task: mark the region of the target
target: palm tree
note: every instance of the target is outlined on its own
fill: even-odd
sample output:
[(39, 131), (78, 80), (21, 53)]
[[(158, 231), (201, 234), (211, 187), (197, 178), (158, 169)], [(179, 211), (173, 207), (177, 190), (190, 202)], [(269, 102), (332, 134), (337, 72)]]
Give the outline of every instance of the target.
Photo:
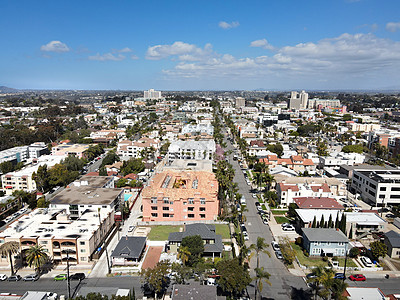
[(255, 291), (255, 299), (257, 299), (257, 292), (259, 291), (261, 296), (261, 293), (263, 289), (263, 282), (267, 283), (267, 284), (271, 285), (271, 282), (269, 281), (270, 275), (268, 272), (264, 271), (264, 269), (262, 266), (261, 268), (257, 268), (255, 269), (256, 275), (257, 276), (252, 279), (255, 280), (256, 280)]
[(252, 253), (255, 253), (257, 257), (257, 267), (255, 268), (259, 268), (259, 255), (260, 253), (264, 253), (268, 255), (270, 258), (271, 254), (265, 249), (270, 246), (266, 243), (265, 244), (265, 239), (261, 237), (257, 237), (257, 241), (256, 244), (251, 244), (249, 249), (255, 252)]
[(314, 276), (308, 279), (308, 282), (312, 283), (312, 287), (315, 291), (315, 299), (317, 299), (319, 293), (323, 286), (324, 290), (322, 293), (325, 297), (333, 279), (333, 272), (331, 269), (327, 269), (321, 266), (317, 266), (313, 271)]
[(48, 255), (46, 251), (42, 245), (34, 245), (29, 248), (26, 252), (26, 259), (30, 267), (34, 266), (35, 270), (37, 274), (40, 274), (40, 267), (46, 263), (48, 259)]
[(253, 179), (253, 182), (256, 183), (258, 189), (259, 189), (262, 183), (263, 179), (263, 177), (261, 173), (257, 172), (256, 174), (255, 172), (255, 175)]
[(13, 265), (12, 256), (20, 251), (20, 246), (18, 242), (12, 241), (10, 241), (5, 243), (0, 246), (0, 254), (3, 256), (7, 256), (7, 254), (9, 259), (11, 270), (11, 275), (14, 275), (14, 270)]
[(180, 246), (178, 252), (178, 258), (181, 259), (182, 262), (185, 267), (187, 260), (188, 262), (189, 257), (191, 254), (188, 247), (186, 246)]
[(269, 191), (271, 187), (271, 186), (275, 179), (273, 175), (272, 175), (268, 172), (266, 172), (263, 177), (264, 182), (266, 183), (267, 189)]
[(343, 292), (345, 291), (348, 286), (348, 284), (343, 281), (339, 279), (333, 279), (332, 283), (330, 288), (332, 292), (332, 299), (339, 300), (344, 300), (348, 298), (345, 296), (343, 296)]

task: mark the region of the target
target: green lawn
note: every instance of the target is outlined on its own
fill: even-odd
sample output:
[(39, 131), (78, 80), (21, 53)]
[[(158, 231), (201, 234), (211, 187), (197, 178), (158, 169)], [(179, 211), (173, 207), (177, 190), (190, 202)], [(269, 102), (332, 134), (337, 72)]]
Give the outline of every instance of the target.
[(286, 212), (287, 214), (287, 210), (271, 210), (272, 214), (277, 215), (285, 215)]
[(293, 242), (292, 241), (291, 245), (293, 249), (296, 253), (296, 256), (299, 261), (301, 265), (309, 267), (316, 266), (328, 267), (328, 263), (323, 261), (321, 258), (314, 258), (306, 257), (303, 252), (301, 247)]
[(262, 209), (265, 211), (267, 211), (267, 208), (265, 204), (261, 204)]
[(285, 217), (279, 216), (275, 216), (275, 219), (278, 224), (288, 223), (291, 221)]
[(216, 234), (218, 234), (222, 236), (222, 239), (230, 239), (229, 225), (225, 224), (215, 224), (216, 230)]
[[(328, 266), (328, 262), (324, 262), (321, 257), (316, 258), (306, 257), (303, 252), (301, 247), (298, 245), (292, 242), (291, 245), (293, 249), (296, 253), (296, 255), (299, 261), (302, 265), (310, 267), (313, 266), (321, 266), (326, 267)], [(357, 267), (357, 266), (351, 258), (347, 258), (347, 267)], [(344, 267), (344, 264), (345, 258), (339, 257), (337, 259), (339, 262), (339, 266)]]
[(175, 226), (163, 225), (159, 225), (157, 226), (152, 226), (149, 234), (148, 237), (149, 240), (161, 241), (168, 240), (169, 233), (174, 232), (179, 232), (181, 227), (182, 228), (184, 227), (179, 225)]

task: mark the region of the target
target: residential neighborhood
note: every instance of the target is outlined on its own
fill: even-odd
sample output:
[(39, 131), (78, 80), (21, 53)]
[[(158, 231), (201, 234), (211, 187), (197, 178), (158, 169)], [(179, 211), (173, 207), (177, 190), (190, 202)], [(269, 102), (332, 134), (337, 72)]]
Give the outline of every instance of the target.
[[(215, 93), (176, 93), (150, 90), (139, 93), (117, 93), (113, 96), (77, 95), (82, 100), (56, 107), (51, 93), (38, 108), (23, 109), (8, 96), (1, 96), (2, 130), (6, 127), (13, 143), (2, 141), (0, 154), (1, 188), (0, 266), (1, 292), (22, 295), (29, 290), (46, 289), (65, 299), (88, 294), (93, 280), (104, 279), (103, 287), (93, 286), (93, 291), (105, 292), (111, 286), (120, 288), (119, 293), (135, 294), (136, 299), (206, 299), (316, 299), (361, 299), (362, 295), (382, 295), (383, 299), (395, 299), (400, 291), (395, 283), (400, 277), (400, 194), (397, 144), (398, 126), (394, 107), (353, 112), (348, 98), (330, 94), (314, 98), (305, 91), (277, 94), (261, 92), (240, 95)], [(18, 134), (42, 131), (43, 127), (57, 129), (50, 140), (47, 135), (31, 135), (25, 144)], [(17, 131), (15, 123), (23, 110), (28, 123), (20, 123)], [(48, 113), (57, 107), (61, 113), (55, 118)], [(12, 280), (34, 281), (17, 286)]]

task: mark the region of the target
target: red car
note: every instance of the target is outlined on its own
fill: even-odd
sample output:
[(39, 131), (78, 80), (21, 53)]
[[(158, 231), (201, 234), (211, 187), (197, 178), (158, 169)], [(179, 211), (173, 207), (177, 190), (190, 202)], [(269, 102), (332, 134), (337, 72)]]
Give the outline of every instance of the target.
[(366, 277), (364, 275), (360, 274), (357, 274), (349, 276), (349, 279), (352, 281), (366, 281)]

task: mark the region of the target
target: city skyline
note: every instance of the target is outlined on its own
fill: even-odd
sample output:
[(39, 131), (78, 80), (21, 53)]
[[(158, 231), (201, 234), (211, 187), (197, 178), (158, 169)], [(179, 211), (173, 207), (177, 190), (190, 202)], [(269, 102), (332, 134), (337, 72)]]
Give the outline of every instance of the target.
[(77, 1), (59, 2), (43, 1), (39, 4), (28, 1), (2, 1), (0, 5), (3, 15), (0, 23), (4, 45), (0, 50), (0, 85), (22, 89), (104, 89), (143, 90), (151, 88), (158, 90), (230, 90), (279, 89), (284, 90), (399, 89), (400, 45), (400, 19), (397, 14), (400, 8), (400, 3), (394, 0), (383, 2), (372, 0), (335, 0), (323, 1), (254, 1), (243, 3), (239, 1), (188, 2), (184, 1), (160, 2), (98, 1), (81, 3)]

